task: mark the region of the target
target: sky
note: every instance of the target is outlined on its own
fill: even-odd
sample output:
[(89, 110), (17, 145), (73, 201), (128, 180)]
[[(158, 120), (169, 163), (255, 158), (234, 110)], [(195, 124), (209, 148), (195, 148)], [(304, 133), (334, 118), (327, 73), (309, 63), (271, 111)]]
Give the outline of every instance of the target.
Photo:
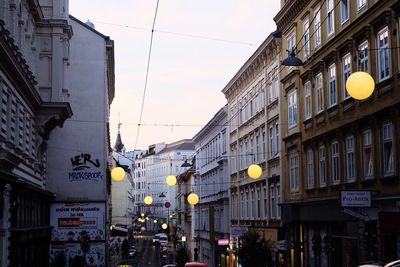
[(145, 85), (146, 72), (149, 54), (152, 27), (157, 0), (70, 0), (69, 13), (84, 22), (88, 20), (94, 23), (96, 30), (114, 40), (115, 52), (115, 96), (111, 104), (110, 121), (111, 147), (115, 143), (118, 121), (122, 122), (121, 137), (127, 151), (135, 149), (147, 149), (149, 145), (162, 142), (171, 143), (182, 139), (191, 138), (200, 131), (227, 102), (222, 90), (259, 46), (276, 27), (273, 18), (279, 10), (280, 0), (262, 0), (160, 0), (155, 24), (145, 97), (140, 127), (138, 127)]

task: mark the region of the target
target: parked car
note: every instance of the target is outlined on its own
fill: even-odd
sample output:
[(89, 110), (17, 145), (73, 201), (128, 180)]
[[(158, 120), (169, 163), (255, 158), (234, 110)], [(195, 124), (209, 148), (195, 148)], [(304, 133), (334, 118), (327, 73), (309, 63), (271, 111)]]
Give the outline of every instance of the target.
[(167, 238), (167, 235), (164, 233), (159, 233), (155, 235), (153, 239), (153, 244), (156, 244), (154, 245), (160, 244), (160, 238), (163, 237)]
[(132, 245), (129, 249), (128, 253), (129, 257), (130, 258), (134, 258), (136, 256), (137, 252), (136, 248), (133, 246)]
[(208, 267), (208, 264), (207, 263), (197, 262), (188, 262), (186, 263), (185, 263), (184, 267)]
[(159, 239), (159, 244), (162, 246), (166, 246), (168, 244), (168, 240), (167, 236), (160, 236)]
[(357, 266), (360, 267), (400, 267), (400, 260), (396, 260), (389, 263), (385, 264), (381, 262), (372, 262), (364, 263), (360, 265)]
[(161, 266), (163, 267), (176, 267), (176, 265), (174, 264), (167, 264), (165, 265)]

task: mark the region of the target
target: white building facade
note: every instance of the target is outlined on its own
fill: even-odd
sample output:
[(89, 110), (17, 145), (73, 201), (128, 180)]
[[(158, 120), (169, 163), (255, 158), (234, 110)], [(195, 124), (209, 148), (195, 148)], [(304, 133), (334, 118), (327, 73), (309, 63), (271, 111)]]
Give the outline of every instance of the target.
[(229, 187), (230, 179), (228, 169), (228, 155), (229, 133), (229, 127), (227, 123), (227, 106), (223, 106), (200, 132), (193, 137), (196, 153), (196, 173), (194, 176), (194, 185), (195, 191), (199, 194), (200, 202), (195, 206), (193, 215), (195, 238), (197, 251), (193, 252), (194, 258), (202, 262), (206, 262), (211, 266), (226, 266), (226, 245), (218, 245), (223, 240), (229, 241), (229, 227), (230, 223), (229, 214)]
[[(54, 133), (53, 139), (49, 140), (48, 156), (52, 160), (48, 162), (48, 174), (50, 178), (47, 184), (49, 189), (57, 195), (50, 211), (50, 222), (53, 227), (52, 231), (50, 253), (51, 261), (64, 253), (67, 267), (76, 259), (85, 255), (87, 264), (95, 259), (97, 266), (107, 266), (107, 242), (110, 223), (109, 210), (109, 197), (111, 180), (109, 166), (109, 160), (110, 146), (108, 120), (109, 116), (109, 107), (114, 96), (114, 45), (112, 40), (95, 30), (92, 25), (88, 25), (71, 16), (68, 20), (74, 31), (74, 35), (70, 42), (70, 62), (68, 79), (69, 83), (69, 100), (75, 117), (65, 123), (63, 128)], [(81, 249), (79, 241), (85, 234), (90, 238), (90, 250), (85, 252)]]

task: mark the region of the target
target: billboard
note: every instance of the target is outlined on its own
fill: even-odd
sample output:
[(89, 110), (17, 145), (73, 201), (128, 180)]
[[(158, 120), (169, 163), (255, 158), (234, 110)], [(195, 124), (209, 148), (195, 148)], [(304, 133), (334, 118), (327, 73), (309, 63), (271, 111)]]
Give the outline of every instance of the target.
[(89, 251), (85, 255), (82, 251), (79, 243), (54, 243), (50, 244), (49, 261), (49, 266), (52, 267), (61, 266), (66, 267), (81, 266), (84, 256), (86, 256), (86, 267), (106, 267), (105, 261), (106, 262), (105, 258), (106, 252), (105, 245), (104, 241), (99, 243), (91, 243)]
[(105, 241), (105, 203), (97, 202), (81, 202), (79, 203), (52, 203), (50, 210), (50, 224), (52, 227), (51, 241), (54, 242), (60, 241), (65, 242), (79, 241), (79, 238), (83, 231), (85, 231), (91, 240)]

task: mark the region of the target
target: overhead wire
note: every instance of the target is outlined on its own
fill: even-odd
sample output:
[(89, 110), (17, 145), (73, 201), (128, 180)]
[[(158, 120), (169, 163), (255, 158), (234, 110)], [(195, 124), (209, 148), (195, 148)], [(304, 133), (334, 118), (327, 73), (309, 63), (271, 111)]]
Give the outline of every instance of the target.
[(145, 101), (148, 79), (150, 63), (152, 48), (154, 33), (155, 24), (157, 16), (159, 3), (159, 0), (157, 0), (155, 12), (153, 20), (151, 34), (149, 50), (146, 71), (145, 80), (142, 99), (140, 112), (139, 116), (139, 120), (136, 137), (135, 141), (134, 150), (136, 149), (138, 140), (139, 139), (140, 129), (143, 113)]

